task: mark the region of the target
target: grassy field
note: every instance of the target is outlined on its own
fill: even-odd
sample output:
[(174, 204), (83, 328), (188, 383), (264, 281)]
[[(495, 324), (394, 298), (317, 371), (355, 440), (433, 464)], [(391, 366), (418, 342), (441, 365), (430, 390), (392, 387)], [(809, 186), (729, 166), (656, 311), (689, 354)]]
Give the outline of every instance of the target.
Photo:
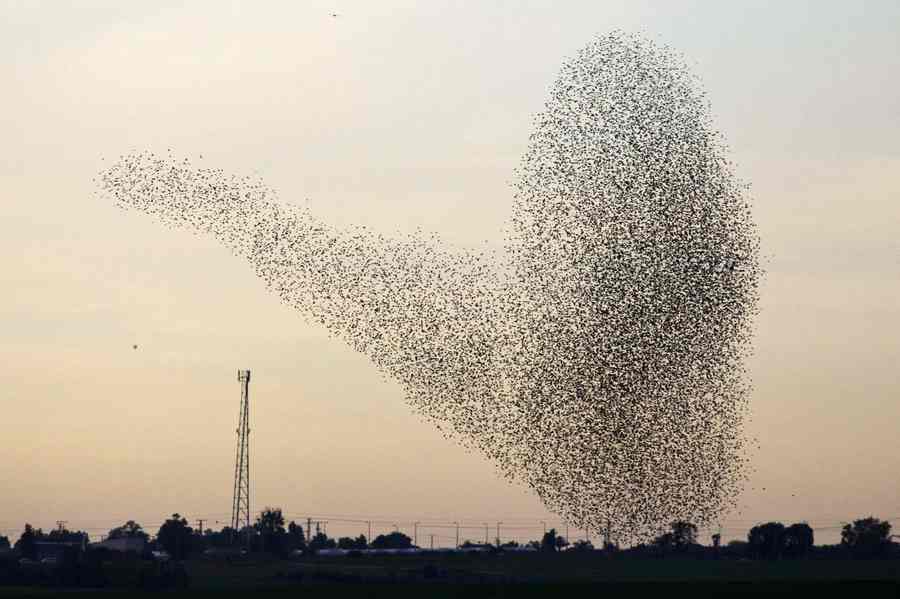
[[(317, 558), (292, 563), (257, 557), (230, 562), (198, 559), (185, 563), (191, 584), (187, 591), (165, 592), (166, 596), (222, 596), (265, 592), (270, 594), (337, 598), (344, 597), (545, 597), (574, 592), (604, 592), (610, 596), (632, 596), (635, 592), (671, 595), (684, 593), (695, 596), (816, 593), (843, 589), (842, 596), (880, 595), (889, 597), (900, 596), (900, 560), (862, 561), (811, 560), (753, 561), (681, 559), (619, 559), (572, 553), (557, 555), (536, 554), (412, 556), (381, 556)], [(83, 592), (0, 587), (0, 597), (46, 597), (61, 594), (79, 594)], [(122, 590), (100, 591), (105, 596), (126, 596)]]
[(841, 580), (900, 581), (900, 560), (866, 561), (785, 560), (772, 562), (756, 561), (672, 559), (643, 560), (607, 559), (587, 554), (533, 555), (468, 556), (464, 555), (432, 556), (387, 556), (351, 558), (320, 558), (302, 562), (252, 561), (228, 563), (207, 561), (192, 561), (187, 566), (194, 588), (233, 588), (237, 586), (287, 582), (394, 582), (518, 583), (601, 582), (673, 582), (720, 581), (743, 582), (770, 581), (837, 581)]

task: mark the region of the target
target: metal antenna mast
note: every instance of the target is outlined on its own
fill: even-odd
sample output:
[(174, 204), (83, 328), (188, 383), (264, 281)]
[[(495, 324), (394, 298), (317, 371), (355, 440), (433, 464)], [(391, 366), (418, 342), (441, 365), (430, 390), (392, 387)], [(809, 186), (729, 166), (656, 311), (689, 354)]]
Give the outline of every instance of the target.
[(232, 511), (231, 526), (236, 534), (246, 527), (249, 541), (250, 511), (249, 445), (249, 392), (250, 370), (238, 370), (238, 380), (241, 384), (241, 398), (237, 436), (237, 443), (234, 482), (233, 507)]

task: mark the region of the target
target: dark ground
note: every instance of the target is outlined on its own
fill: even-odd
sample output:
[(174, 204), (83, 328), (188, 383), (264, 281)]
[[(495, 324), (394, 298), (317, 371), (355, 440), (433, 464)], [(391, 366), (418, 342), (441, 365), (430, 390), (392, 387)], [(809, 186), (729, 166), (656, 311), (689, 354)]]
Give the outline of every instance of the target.
[[(611, 597), (652, 596), (744, 596), (769, 595), (790, 596), (900, 597), (900, 560), (792, 560), (770, 561), (682, 559), (620, 559), (571, 553), (558, 555), (532, 554), (516, 555), (375, 556), (320, 558), (291, 562), (255, 557), (232, 561), (195, 559), (185, 563), (190, 580), (189, 589), (163, 592), (168, 596), (215, 596), (268, 594), (334, 598), (390, 597), (394, 598), (491, 597), (530, 598), (604, 594)], [(99, 594), (109, 597), (137, 594), (137, 590), (71, 591), (47, 588), (0, 587), (0, 598), (11, 597)], [(135, 565), (125, 562), (105, 567), (111, 578), (124, 582)]]
[(294, 563), (289, 562), (252, 560), (233, 562), (196, 560), (187, 563), (192, 588), (227, 588), (312, 583), (362, 582), (379, 583), (405, 582), (475, 584), (544, 583), (647, 582), (772, 582), (795, 581), (833, 582), (843, 580), (900, 582), (900, 560), (784, 560), (778, 561), (667, 559), (610, 559), (591, 554), (565, 554), (406, 556), (381, 556), (318, 558)]

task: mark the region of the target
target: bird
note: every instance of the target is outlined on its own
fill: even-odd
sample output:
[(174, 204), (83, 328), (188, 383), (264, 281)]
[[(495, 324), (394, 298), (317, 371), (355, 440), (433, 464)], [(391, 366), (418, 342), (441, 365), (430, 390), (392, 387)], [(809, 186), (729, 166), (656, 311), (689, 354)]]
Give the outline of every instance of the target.
[(138, 345), (136, 344), (134, 344), (133, 347), (134, 350), (138, 349)]
[[(744, 419), (749, 395), (744, 377), (761, 273), (756, 229), (745, 187), (733, 173), (701, 89), (681, 58), (639, 36), (615, 32), (594, 39), (563, 64), (543, 109), (537, 115), (513, 185), (510, 215), (499, 250), (454, 247), (423, 231), (391, 236), (361, 227), (336, 227), (315, 216), (309, 207), (279, 202), (277, 192), (260, 180), (143, 151), (127, 153), (100, 172), (97, 185), (114, 203), (143, 212), (168, 226), (211, 235), (251, 267), (272, 293), (303, 317), (366, 356), (382, 374), (397, 380), (410, 408), (468, 450), (476, 450), (496, 465), (502, 476), (522, 483), (565, 520), (596, 531), (611, 524), (626, 542), (652, 538), (673, 521), (690, 521), (702, 527), (735, 504), (748, 468)], [(720, 267), (733, 260), (740, 268)]]

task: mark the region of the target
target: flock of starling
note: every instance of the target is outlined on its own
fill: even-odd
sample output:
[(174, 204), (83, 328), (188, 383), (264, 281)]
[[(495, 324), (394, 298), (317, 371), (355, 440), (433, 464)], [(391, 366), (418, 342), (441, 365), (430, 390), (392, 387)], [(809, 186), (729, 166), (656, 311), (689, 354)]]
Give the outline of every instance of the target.
[(512, 215), (502, 252), (450, 248), (434, 235), (384, 236), (362, 227), (341, 230), (319, 221), (307, 208), (279, 203), (273, 191), (258, 181), (147, 152), (126, 154), (99, 175), (100, 190), (122, 205), (148, 213), (167, 224), (209, 234), (249, 262), (266, 285), (283, 300), (369, 358), (386, 375), (400, 382), (413, 409), (464, 445), (484, 453), (506, 477), (528, 484), (548, 507), (568, 522), (628, 543), (644, 540), (677, 519), (707, 526), (734, 504), (746, 478), (745, 429), (749, 385), (744, 363), (749, 352), (761, 270), (758, 239), (745, 186), (736, 180), (698, 84), (677, 54), (641, 37), (615, 32), (595, 40), (562, 66), (517, 172)]

